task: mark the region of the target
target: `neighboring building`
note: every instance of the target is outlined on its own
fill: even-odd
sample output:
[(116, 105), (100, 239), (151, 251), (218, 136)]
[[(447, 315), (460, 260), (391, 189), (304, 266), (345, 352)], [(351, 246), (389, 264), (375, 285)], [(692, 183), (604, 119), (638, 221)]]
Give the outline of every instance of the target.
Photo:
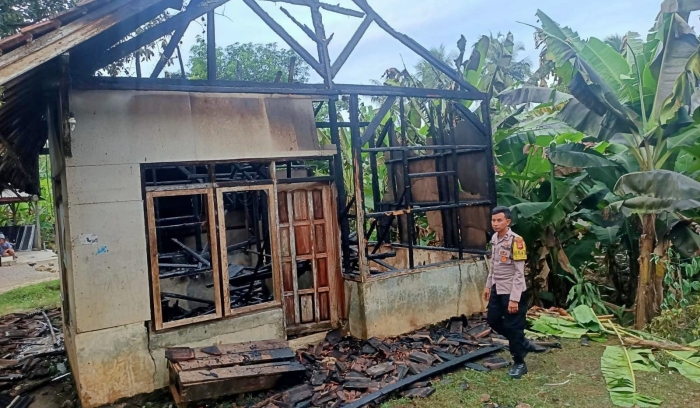
[[(190, 21), (212, 13), (227, 1), (192, 0), (188, 7), (126, 41), (119, 40), (168, 8), (182, 8), (172, 0), (93, 0), (0, 42), (0, 84), (6, 89), (0, 113), (0, 136), (9, 153), (0, 156), (0, 181), (35, 195), (38, 183), (30, 169), (48, 139), (53, 174), (66, 348), (83, 407), (89, 408), (168, 386), (164, 348), (280, 338), (342, 327), (356, 337), (394, 336), (455, 315), (484, 311), (480, 294), (486, 277), (485, 255), (490, 208), (496, 203), (488, 104), (481, 109), (486, 125), (461, 102), (489, 100), (414, 41), (392, 30), (363, 0), (352, 10), (310, 2), (317, 38), (326, 38), (317, 7), (364, 19), (356, 36), (332, 65), (325, 41), (318, 41), (319, 57), (310, 56), (253, 0), (241, 0), (282, 37), (325, 80), (323, 85), (160, 79), (161, 62), (151, 78), (107, 78), (93, 75), (95, 71), (168, 33), (176, 45)], [(460, 83), (461, 91), (335, 84), (333, 78), (370, 24), (378, 25)], [(407, 141), (418, 134), (409, 122), (407, 96), (442, 101), (447, 112), (440, 123), (425, 123), (432, 136), (423, 147)], [(384, 101), (375, 120), (360, 122), (359, 97), (378, 96)], [(338, 122), (334, 114), (339, 96), (349, 100), (349, 123)], [(351, 158), (341, 146), (341, 133), (351, 135)], [(316, 121), (319, 103), (327, 104), (331, 117)], [(318, 132), (327, 129), (332, 145), (320, 146)], [(382, 120), (391, 107), (397, 114), (396, 122)], [(167, 45), (165, 60), (171, 57), (175, 46)], [(215, 49), (209, 33), (209, 55)], [(427, 227), (432, 235), (417, 235)]]

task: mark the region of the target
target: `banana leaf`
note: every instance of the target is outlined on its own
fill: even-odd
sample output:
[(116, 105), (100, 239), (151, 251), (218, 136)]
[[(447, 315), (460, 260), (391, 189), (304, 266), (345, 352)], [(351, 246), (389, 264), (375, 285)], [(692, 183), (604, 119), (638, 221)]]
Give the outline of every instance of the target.
[(668, 366), (677, 370), (680, 374), (694, 382), (700, 383), (700, 354), (692, 351), (666, 351), (678, 361), (669, 361)]
[(615, 346), (607, 346), (601, 358), (601, 369), (612, 401), (614, 405), (622, 407), (656, 407), (660, 405), (662, 401), (655, 398), (637, 393), (634, 370), (656, 372), (659, 370), (649, 357), (653, 354), (648, 350), (628, 350), (623, 347)]
[(700, 208), (700, 182), (682, 174), (666, 170), (630, 173), (622, 176), (615, 187), (615, 193), (623, 197), (631, 195), (635, 197), (618, 202), (614, 207), (621, 208), (626, 213), (656, 213), (674, 211), (682, 211), (696, 208)]
[(591, 149), (587, 149), (585, 145), (572, 143), (561, 146), (557, 146), (555, 150), (550, 152), (549, 158), (554, 164), (565, 167), (584, 168), (617, 167), (617, 164), (612, 162), (599, 153)]
[(649, 68), (657, 84), (651, 118), (654, 123), (662, 122), (662, 113), (665, 118), (673, 117), (674, 111), (661, 112), (666, 109), (665, 102), (675, 91), (676, 82), (686, 69), (687, 62), (696, 51), (700, 43), (693, 30), (679, 14), (661, 14), (657, 23), (658, 30), (655, 35), (659, 43), (657, 54), (651, 62)]
[(533, 322), (531, 329), (533, 331), (558, 337), (565, 338), (578, 339), (590, 332), (586, 329), (581, 327), (574, 322), (558, 318), (545, 315), (542, 315)]
[(502, 104), (514, 106), (527, 103), (546, 104), (558, 105), (560, 103), (570, 100), (573, 96), (564, 92), (560, 92), (550, 88), (528, 86), (520, 88), (506, 91), (497, 96)]
[(546, 210), (551, 206), (552, 202), (524, 202), (517, 204), (510, 207), (512, 212), (516, 213), (517, 218), (530, 218), (536, 215), (541, 213)]
[(571, 313), (578, 324), (579, 325), (585, 328), (589, 331), (599, 333), (604, 331), (602, 325), (598, 319), (595, 313), (592, 308), (586, 305), (578, 305)]

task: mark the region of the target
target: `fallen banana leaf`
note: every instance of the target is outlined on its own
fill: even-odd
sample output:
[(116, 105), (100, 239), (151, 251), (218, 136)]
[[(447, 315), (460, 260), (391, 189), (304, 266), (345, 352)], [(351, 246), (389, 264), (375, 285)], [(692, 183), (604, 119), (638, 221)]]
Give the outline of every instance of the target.
[(588, 330), (579, 326), (577, 323), (562, 319), (553, 317), (547, 315), (543, 315), (533, 322), (531, 330), (545, 334), (565, 338), (579, 339), (584, 335), (590, 334)]
[(579, 305), (572, 311), (572, 315), (577, 323), (581, 326), (592, 332), (603, 332), (604, 330), (601, 323), (599, 319), (596, 315), (592, 308), (586, 305)]
[(663, 402), (659, 399), (637, 393), (634, 371), (658, 371), (657, 365), (650, 350), (628, 350), (623, 347), (615, 346), (607, 346), (601, 359), (601, 369), (612, 401), (614, 405), (622, 407), (631, 407), (638, 406), (643, 408), (648, 407), (657, 407)]
[(694, 382), (700, 383), (700, 355), (695, 351), (667, 351), (665, 352), (677, 360), (678, 361), (670, 361), (668, 366), (677, 370), (680, 374)]

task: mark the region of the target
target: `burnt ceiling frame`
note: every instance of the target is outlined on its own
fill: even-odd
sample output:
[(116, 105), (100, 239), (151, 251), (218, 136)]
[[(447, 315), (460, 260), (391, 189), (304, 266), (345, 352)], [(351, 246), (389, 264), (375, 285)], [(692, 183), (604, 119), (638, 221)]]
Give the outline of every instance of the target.
[[(414, 205), (411, 200), (410, 179), (428, 177), (446, 178), (450, 172), (408, 174), (407, 158), (415, 146), (375, 147), (377, 131), (386, 132), (386, 127), (380, 129), (382, 120), (397, 101), (403, 109), (404, 98), (440, 99), (449, 101), (458, 116), (473, 123), (489, 140), (482, 146), (459, 146), (447, 143), (431, 147), (434, 153), (442, 152), (452, 160), (452, 167), (456, 168), (457, 153), (467, 151), (492, 152), (488, 96), (469, 83), (455, 70), (432, 55), (429, 51), (407, 35), (397, 32), (364, 0), (352, 0), (359, 10), (353, 10), (314, 0), (238, 0), (245, 4), (322, 78), (322, 84), (293, 83), (291, 65), (289, 82), (282, 82), (279, 72), (275, 82), (261, 83), (257, 82), (222, 80), (216, 78), (214, 10), (232, 0), (192, 0), (183, 11), (138, 35), (111, 48), (94, 58), (72, 82), (73, 89), (92, 89), (300, 95), (328, 103), (330, 122), (317, 122), (317, 127), (330, 129), (331, 140), (337, 149), (333, 162), (332, 172), (338, 192), (337, 203), (342, 242), (343, 266), (347, 278), (366, 281), (370, 274), (368, 264), (372, 262), (386, 267), (385, 256), (375, 250), (384, 242), (388, 242), (383, 224), (404, 216), (407, 220), (409, 229), (407, 245), (410, 269), (414, 269), (413, 250), (422, 248), (415, 245), (414, 214), (440, 210), (451, 223), (458, 222), (458, 210), (468, 206), (486, 205), (493, 207), (496, 202), (495, 175), (487, 180), (489, 194), (486, 200), (459, 200), (458, 195), (459, 184), (454, 173), (450, 187), (452, 199), (429, 206)], [(372, 24), (376, 24), (392, 37), (407, 47), (457, 84), (456, 90), (367, 85), (339, 84), (333, 81)], [(370, 153), (371, 171), (376, 172), (376, 152), (390, 151), (401, 155), (406, 182), (402, 198), (395, 197), (394, 207), (401, 208), (390, 213), (366, 213), (362, 179), (362, 153)], [(158, 78), (191, 21), (207, 15), (207, 80)], [(121, 78), (86, 76), (87, 72), (94, 72), (156, 40), (173, 33), (155, 69), (148, 78)], [(260, 6), (260, 1), (268, 1), (309, 8), (313, 28), (303, 24), (282, 5), (281, 11), (317, 45), (315, 57)], [(328, 47), (334, 35), (327, 36), (320, 9), (364, 19), (335, 61), (331, 61)], [(361, 186), (348, 194), (342, 175), (342, 155), (339, 136), (340, 128), (349, 128), (351, 132), (355, 186)], [(387, 98), (370, 124), (361, 122), (359, 116), (359, 96), (377, 96)], [(459, 233), (453, 233), (456, 237), (450, 248), (429, 247), (433, 249), (456, 252), (461, 260), (465, 252), (482, 256), (486, 251), (472, 248), (463, 248)], [(350, 122), (338, 123), (336, 100), (349, 95), (350, 105)], [(458, 101), (481, 101), (481, 119)], [(373, 252), (367, 251), (367, 239), (374, 229), (382, 232)], [(357, 236), (351, 239), (350, 218), (355, 218)], [(487, 154), (489, 164), (493, 169), (493, 156)], [(370, 220), (369, 229), (365, 225), (365, 220)], [(373, 191), (375, 201), (379, 192)]]

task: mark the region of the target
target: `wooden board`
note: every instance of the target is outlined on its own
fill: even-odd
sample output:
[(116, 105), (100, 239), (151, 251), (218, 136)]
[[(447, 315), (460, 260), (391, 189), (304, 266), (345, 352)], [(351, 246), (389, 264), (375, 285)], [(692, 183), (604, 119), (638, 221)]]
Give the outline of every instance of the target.
[(291, 360), (294, 359), (295, 353), (289, 348), (259, 351), (251, 351), (242, 353), (219, 356), (179, 362), (180, 369), (183, 371), (190, 371), (200, 369), (210, 369), (226, 367), (238, 365), (249, 365), (261, 363), (268, 363)]
[(285, 377), (302, 379), (306, 370), (302, 364), (297, 362), (277, 362), (279, 363), (260, 364), (252, 366), (243, 366), (220, 368), (209, 370), (200, 370), (181, 372), (177, 387), (179, 398), (183, 402), (217, 398), (229, 395), (239, 394), (275, 388), (278, 383)]
[(195, 349), (178, 348), (166, 349), (166, 354), (172, 356), (183, 356), (186, 360), (171, 360), (168, 364), (172, 395), (178, 406), (184, 406), (189, 402), (269, 389), (276, 387), (281, 380), (304, 379), (305, 367), (295, 360), (295, 354), (285, 340), (268, 340), (264, 341), (219, 345)]

